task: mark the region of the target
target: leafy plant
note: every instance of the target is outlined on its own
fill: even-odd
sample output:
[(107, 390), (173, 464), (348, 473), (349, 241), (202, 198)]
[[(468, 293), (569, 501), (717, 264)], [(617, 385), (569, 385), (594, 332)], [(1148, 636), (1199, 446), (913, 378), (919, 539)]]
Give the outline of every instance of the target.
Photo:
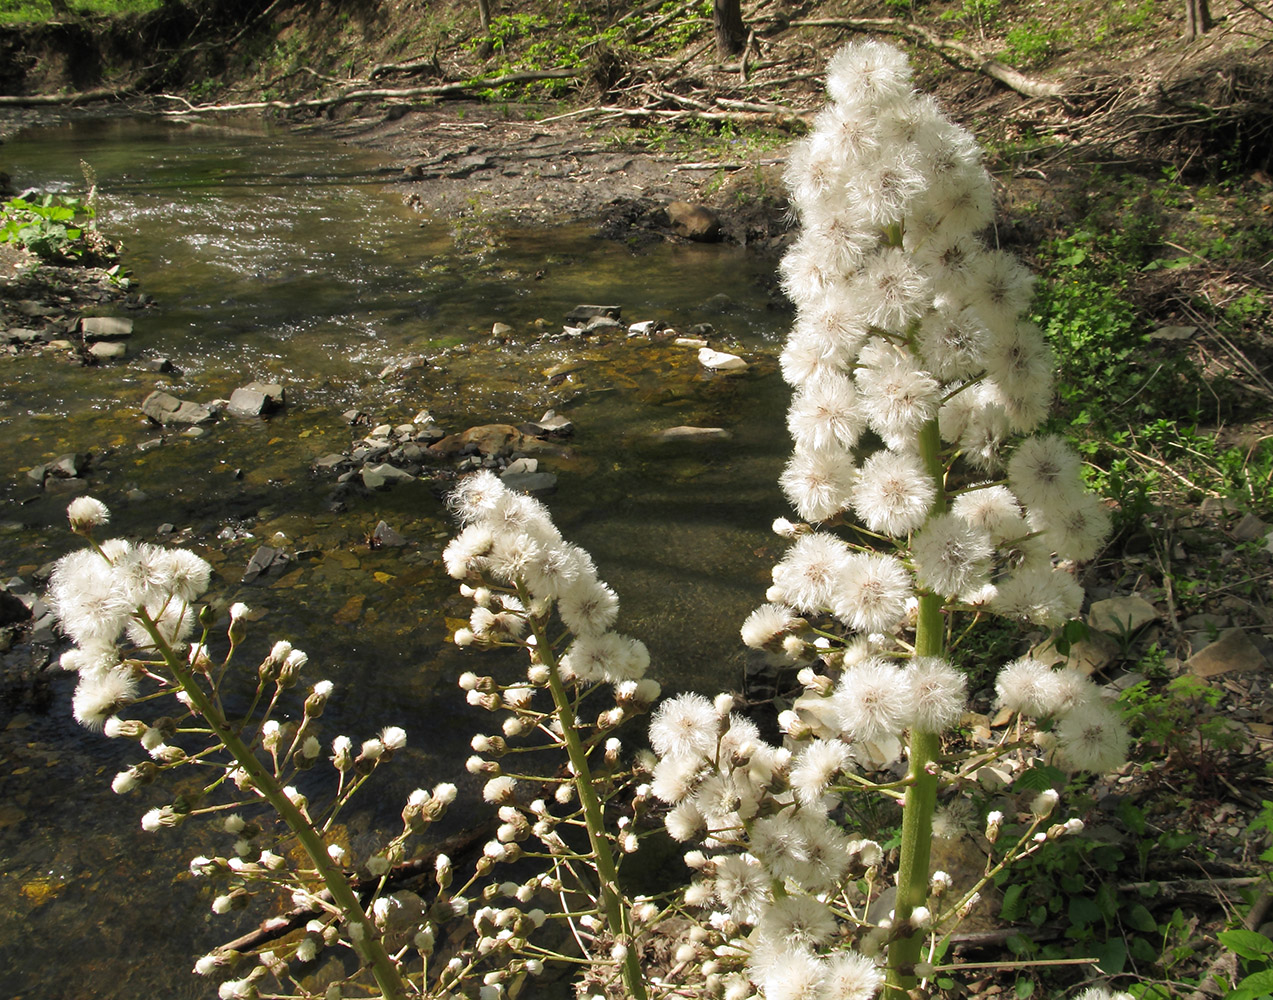
[(46, 260), (83, 257), (92, 248), (85, 239), (85, 225), (95, 217), (95, 210), (88, 202), (72, 197), (47, 194), (35, 201), (19, 197), (8, 200), (0, 207), (0, 242), (15, 242)]

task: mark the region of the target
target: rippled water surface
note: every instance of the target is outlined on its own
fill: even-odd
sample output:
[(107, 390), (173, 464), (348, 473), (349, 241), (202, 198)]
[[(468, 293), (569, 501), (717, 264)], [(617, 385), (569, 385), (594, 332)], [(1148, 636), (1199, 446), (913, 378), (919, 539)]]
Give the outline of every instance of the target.
[[(137, 314), (128, 363), (83, 368), (50, 355), (0, 359), (2, 393), (0, 574), (26, 576), (73, 546), (62, 526), (67, 493), (38, 493), (24, 474), (29, 467), (70, 451), (92, 454), (86, 487), (113, 507), (115, 531), (152, 540), (162, 524), (215, 564), (214, 603), (242, 600), (265, 614), (252, 628), (258, 652), (285, 635), (312, 653), (309, 677), (337, 682), (326, 733), (365, 738), (386, 724), (402, 725), (413, 743), (350, 825), (354, 832), (398, 811), (404, 790), (440, 780), (460, 780), (467, 737), (484, 722), (465, 707), (453, 680), (462, 669), (513, 671), (517, 666), (447, 646), (445, 618), (468, 615), (437, 563), (451, 529), (436, 486), (419, 480), (382, 493), (337, 490), (333, 477), (312, 472), (315, 457), (348, 449), (354, 433), (340, 415), (351, 407), (395, 425), (427, 408), (448, 431), (489, 422), (525, 422), (554, 407), (577, 427), (568, 455), (542, 461), (560, 480), (547, 502), (566, 536), (588, 548), (624, 603), (619, 626), (651, 646), (654, 676), (668, 686), (713, 689), (737, 684), (741, 660), (736, 628), (762, 597), (777, 547), (766, 527), (786, 507), (773, 483), (784, 459), (786, 394), (773, 361), (788, 315), (774, 300), (767, 261), (731, 246), (659, 245), (640, 252), (594, 237), (591, 226), (511, 230), (482, 215), (427, 220), (402, 203), (394, 166), (368, 153), (250, 122), (186, 123), (110, 118), (28, 132), (0, 148), (16, 187), (82, 189), (80, 159), (93, 164), (102, 194), (101, 226), (126, 244), (125, 264), (155, 305)], [(57, 676), (50, 714), (0, 707), (5, 764), (0, 781), (0, 900), (8, 930), (0, 938), (0, 993), (17, 997), (207, 996), (211, 991), (187, 973), (195, 957), (263, 917), (206, 918), (208, 898), (180, 872), (207, 835), (191, 828), (153, 837), (137, 828), (141, 811), (167, 801), (157, 789), (123, 800), (109, 794), (109, 778), (138, 753), (68, 724), (70, 679)], [(706, 373), (692, 349), (639, 339), (583, 344), (541, 340), (575, 304), (620, 304), (625, 322), (652, 319), (683, 329), (710, 322), (714, 343), (738, 350), (756, 363), (740, 377)], [(160, 432), (141, 417), (140, 402), (156, 387), (205, 403), (262, 378), (285, 384), (290, 405), (272, 420), (220, 420), (199, 437)], [(239, 582), (253, 551), (267, 541), (290, 553), (288, 567), (249, 586)], [(732, 437), (710, 445), (661, 446), (656, 431), (685, 424), (726, 428)], [(409, 540), (407, 547), (370, 549), (365, 538), (383, 518)], [(135, 362), (169, 357), (184, 374), (157, 376)], [(515, 331), (502, 347), (487, 343), (495, 321)]]

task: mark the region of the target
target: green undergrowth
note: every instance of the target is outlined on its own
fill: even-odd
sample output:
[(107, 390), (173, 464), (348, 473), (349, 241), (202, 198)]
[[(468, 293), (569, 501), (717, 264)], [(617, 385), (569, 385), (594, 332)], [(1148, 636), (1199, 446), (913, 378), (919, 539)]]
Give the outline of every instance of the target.
[(1237, 429), (1265, 414), (1273, 397), (1260, 375), (1273, 348), (1273, 300), (1258, 280), (1273, 254), (1273, 218), (1261, 207), (1259, 192), (1240, 181), (1185, 183), (1171, 169), (1156, 177), (1097, 173), (1084, 181), (1086, 205), (1068, 232), (1043, 242), (1035, 260), (1041, 277), (1033, 315), (1057, 354), (1059, 403), (1052, 428), (1075, 438), (1097, 484), (1131, 520), (1141, 519), (1152, 505), (1196, 505), (1211, 496), (1236, 509), (1273, 517), (1273, 438), (1238, 434)]
[(145, 13), (161, 6), (163, 0), (73, 0), (69, 3), (54, 4), (48, 0), (8, 0), (0, 6), (0, 24), (36, 24), (54, 21), (63, 21), (73, 17), (109, 17)]

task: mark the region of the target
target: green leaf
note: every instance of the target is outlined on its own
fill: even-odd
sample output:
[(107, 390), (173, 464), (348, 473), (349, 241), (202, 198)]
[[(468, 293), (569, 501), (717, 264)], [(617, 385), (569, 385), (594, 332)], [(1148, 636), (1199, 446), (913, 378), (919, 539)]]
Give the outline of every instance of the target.
[(1103, 918), (1100, 909), (1094, 901), (1086, 897), (1076, 896), (1069, 899), (1068, 914), (1071, 924), (1082, 926), (1099, 921)]
[(1005, 942), (1008, 948), (1013, 954), (1018, 956), (1031, 954), (1034, 949), (1034, 943), (1028, 938), (1020, 934), (1013, 934), (1008, 937)]
[(1139, 903), (1132, 906), (1126, 915), (1125, 920), (1133, 929), (1146, 933), (1155, 933), (1158, 929), (1157, 922), (1145, 906)]
[(1019, 1000), (1027, 1000), (1035, 991), (1036, 985), (1035, 981), (1028, 979), (1017, 979), (1015, 986), (1015, 994)]
[(1157, 948), (1144, 937), (1137, 936), (1132, 938), (1129, 951), (1132, 957), (1139, 961), (1150, 963), (1158, 963), (1162, 957)]
[(1014, 792), (1026, 790), (1041, 791), (1051, 788), (1063, 788), (1067, 779), (1065, 773), (1054, 767), (1036, 764), (1023, 772), (1013, 785)]
[(1257, 991), (1262, 994), (1266, 993), (1273, 989), (1273, 969), (1266, 969), (1247, 976), (1238, 984), (1238, 989), (1248, 989)]
[(1021, 900), (1025, 887), (1021, 882), (1010, 886), (1004, 894), (1000, 915), (1001, 919), (1012, 922), (1019, 918), (1022, 904)]
[(1220, 932), (1217, 936), (1223, 945), (1243, 959), (1252, 960), (1273, 957), (1273, 942), (1263, 934), (1243, 928), (1238, 928)]
[(1125, 966), (1127, 957), (1126, 946), (1121, 938), (1115, 937), (1094, 948), (1100, 970), (1106, 977), (1120, 974)]

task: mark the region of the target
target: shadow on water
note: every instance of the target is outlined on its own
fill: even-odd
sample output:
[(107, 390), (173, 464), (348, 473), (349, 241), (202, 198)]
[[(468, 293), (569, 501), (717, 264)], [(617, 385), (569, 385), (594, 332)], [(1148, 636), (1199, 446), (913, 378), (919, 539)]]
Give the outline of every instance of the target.
[[(340, 414), (353, 407), (395, 426), (427, 408), (449, 431), (495, 421), (522, 423), (556, 407), (576, 424), (568, 458), (543, 460), (559, 486), (546, 500), (565, 536), (587, 548), (624, 603), (618, 626), (650, 645), (653, 675), (668, 687), (716, 690), (737, 684), (741, 660), (737, 627), (762, 597), (778, 547), (767, 526), (787, 508), (774, 483), (788, 449), (783, 417), (788, 397), (773, 360), (788, 315), (771, 298), (768, 263), (731, 246), (661, 245), (640, 253), (594, 238), (588, 226), (511, 230), (483, 217), (423, 224), (385, 179), (392, 167), (367, 153), (249, 123), (199, 126), (112, 118), (27, 133), (4, 147), (15, 186), (82, 190), (80, 159), (92, 163), (102, 194), (102, 228), (125, 242), (125, 261), (155, 305), (137, 314), (128, 363), (87, 369), (49, 355), (0, 358), (5, 433), (0, 441), (0, 574), (27, 577), (74, 545), (63, 527), (68, 492), (36, 492), (25, 470), (69, 451), (92, 454), (86, 489), (113, 507), (112, 531), (151, 540), (163, 524), (215, 565), (214, 604), (242, 600), (265, 615), (254, 627), (246, 665), (282, 636), (311, 652), (310, 678), (337, 682), (324, 733), (363, 740), (385, 725), (402, 725), (413, 740), (349, 821), (351, 837), (368, 835), (378, 814), (393, 818), (409, 789), (441, 780), (471, 781), (461, 768), (470, 735), (491, 723), (465, 705), (454, 679), (467, 669), (513, 674), (522, 664), (449, 646), (445, 621), (469, 612), (439, 568), (439, 554), (453, 530), (436, 488), (421, 480), (381, 493), (342, 490), (311, 467), (318, 456), (349, 449), (352, 433)], [(194, 958), (265, 916), (253, 908), (235, 918), (212, 918), (209, 891), (182, 874), (191, 855), (230, 846), (197, 825), (154, 836), (139, 831), (139, 814), (167, 801), (157, 787), (123, 800), (109, 793), (111, 775), (136, 760), (137, 748), (82, 732), (68, 720), (72, 678), (58, 674), (49, 716), (0, 708), (5, 766), (0, 779), (0, 901), (10, 932), (0, 936), (0, 992), (13, 997), (196, 997), (212, 992), (188, 973)], [(702, 371), (694, 349), (637, 339), (569, 344), (539, 339), (582, 301), (619, 304), (625, 321), (655, 320), (684, 329), (701, 322), (757, 363), (739, 377)], [(290, 405), (272, 420), (220, 420), (198, 437), (160, 431), (141, 417), (141, 402), (156, 387), (200, 402), (223, 397), (250, 380), (284, 382)], [(240, 582), (249, 558), (261, 544), (277, 544), (292, 557), (286, 567), (246, 586)], [(729, 439), (690, 446), (657, 444), (652, 435), (677, 424), (723, 427)], [(409, 540), (405, 548), (370, 548), (366, 536), (382, 518)], [(183, 376), (156, 376), (137, 361), (169, 357)], [(514, 328), (506, 345), (487, 343), (496, 321)]]

